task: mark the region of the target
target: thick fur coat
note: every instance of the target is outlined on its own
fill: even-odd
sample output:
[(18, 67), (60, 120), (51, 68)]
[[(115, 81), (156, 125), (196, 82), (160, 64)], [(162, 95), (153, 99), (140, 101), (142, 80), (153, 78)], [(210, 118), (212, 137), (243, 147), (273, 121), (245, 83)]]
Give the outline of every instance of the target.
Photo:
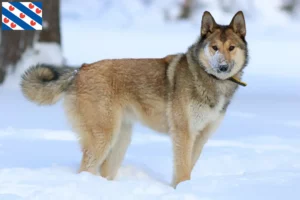
[(246, 29), (243, 13), (238, 11), (228, 26), (218, 25), (210, 13), (206, 11), (203, 15), (200, 38), (192, 45), (188, 49), (186, 53), (170, 55), (160, 59), (120, 59), (104, 60), (89, 64), (84, 64), (79, 68), (59, 67), (44, 65), (38, 65), (31, 68), (25, 73), (21, 84), (24, 95), (30, 100), (41, 105), (53, 104), (63, 97), (66, 113), (74, 130), (78, 134), (83, 153), (81, 166), (79, 171), (87, 171), (94, 174), (99, 173), (108, 179), (114, 179), (121, 164), (131, 139), (132, 126), (135, 121), (139, 121), (156, 131), (169, 134), (173, 142), (174, 172), (172, 185), (176, 187), (180, 182), (190, 179), (191, 172), (200, 155), (204, 145), (212, 133), (216, 130), (223, 118), (237, 88), (238, 84), (230, 80), (233, 76), (240, 79), (248, 60), (247, 43), (245, 39)]

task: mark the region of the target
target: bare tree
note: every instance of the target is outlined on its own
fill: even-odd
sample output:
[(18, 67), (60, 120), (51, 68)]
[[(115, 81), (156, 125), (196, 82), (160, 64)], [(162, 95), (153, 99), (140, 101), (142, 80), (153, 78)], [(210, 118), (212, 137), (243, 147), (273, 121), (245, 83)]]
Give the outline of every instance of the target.
[(181, 6), (181, 11), (179, 16), (177, 17), (180, 19), (187, 19), (191, 17), (193, 9), (193, 5), (195, 4), (195, 0), (185, 0)]

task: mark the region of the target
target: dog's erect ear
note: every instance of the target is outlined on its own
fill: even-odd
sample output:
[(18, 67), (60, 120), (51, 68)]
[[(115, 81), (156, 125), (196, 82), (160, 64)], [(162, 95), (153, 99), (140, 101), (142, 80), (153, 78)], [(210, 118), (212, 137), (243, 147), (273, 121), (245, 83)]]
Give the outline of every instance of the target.
[(246, 33), (246, 25), (244, 15), (242, 11), (240, 11), (236, 13), (231, 22), (230, 25), (234, 31), (236, 33), (241, 36), (245, 37)]
[(205, 11), (202, 17), (201, 32), (201, 36), (204, 36), (208, 34), (206, 33), (212, 33), (216, 27), (217, 25), (213, 17), (210, 12), (206, 11)]

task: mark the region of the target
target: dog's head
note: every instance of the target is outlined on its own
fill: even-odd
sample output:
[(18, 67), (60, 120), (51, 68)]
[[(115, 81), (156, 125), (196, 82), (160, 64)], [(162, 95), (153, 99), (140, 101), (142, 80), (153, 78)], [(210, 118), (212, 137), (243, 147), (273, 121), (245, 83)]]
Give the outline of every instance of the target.
[(233, 76), (243, 69), (247, 65), (248, 56), (247, 43), (245, 39), (246, 31), (246, 26), (244, 16), (242, 11), (237, 12), (229, 25), (220, 25), (216, 23), (214, 19), (210, 13), (206, 11), (203, 15), (202, 19), (201, 32), (201, 36), (196, 48), (197, 50), (194, 56), (204, 69), (208, 73), (213, 75), (220, 79), (224, 80)]

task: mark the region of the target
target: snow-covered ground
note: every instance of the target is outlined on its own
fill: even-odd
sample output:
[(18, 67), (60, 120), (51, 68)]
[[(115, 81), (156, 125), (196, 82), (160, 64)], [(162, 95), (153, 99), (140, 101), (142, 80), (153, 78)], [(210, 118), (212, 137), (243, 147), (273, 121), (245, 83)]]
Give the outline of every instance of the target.
[[(251, 58), (243, 80), (248, 83), (248, 87), (240, 87), (230, 107), (223, 123), (207, 144), (201, 157), (192, 174), (192, 180), (180, 184), (176, 190), (169, 186), (172, 174), (172, 155), (170, 139), (166, 136), (158, 134), (138, 124), (134, 130), (133, 140), (118, 175), (117, 181), (111, 181), (86, 173), (77, 174), (81, 157), (81, 153), (74, 133), (72, 133), (64, 114), (61, 102), (53, 106), (39, 107), (25, 100), (19, 90), (17, 82), (7, 81), (0, 91), (0, 200), (53, 200), (143, 199), (230, 200), (277, 200), (282, 199), (297, 200), (300, 196), (300, 98), (299, 37), (300, 29), (293, 25), (265, 27), (255, 23), (249, 23), (247, 39), (249, 44)], [(138, 26), (125, 29), (113, 27), (90, 20), (80, 21), (64, 20), (62, 28), (63, 34), (63, 52), (68, 64), (75, 65), (107, 58), (138, 57), (160, 57), (170, 53), (183, 52), (196, 39), (200, 28), (190, 24)]]

